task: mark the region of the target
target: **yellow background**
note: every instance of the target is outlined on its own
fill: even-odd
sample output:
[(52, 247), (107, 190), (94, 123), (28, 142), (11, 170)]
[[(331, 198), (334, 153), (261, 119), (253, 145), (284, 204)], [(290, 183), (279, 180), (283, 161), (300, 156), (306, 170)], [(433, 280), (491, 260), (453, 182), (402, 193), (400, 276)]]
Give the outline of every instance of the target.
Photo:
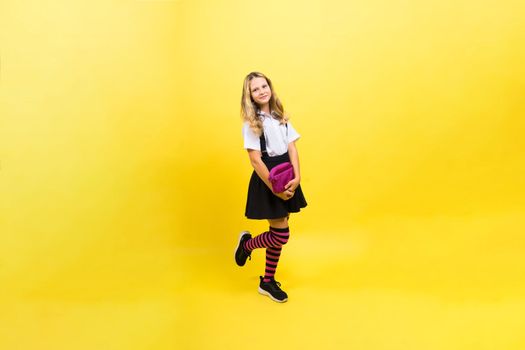
[[(524, 171), (525, 9), (522, 1), (429, 0), (315, 1), (50, 1), (2, 0), (0, 8), (0, 349), (7, 349), (307, 349), (525, 349), (525, 237)], [(283, 254), (277, 275), (291, 299), (283, 306), (257, 294), (258, 275), (263, 273), (264, 255), (259, 250), (242, 270), (233, 263), (233, 252), (239, 231), (261, 232), (268, 224), (243, 218), (246, 189), (251, 169), (242, 142), (239, 111), (243, 77), (253, 69), (268, 74), (301, 136), (298, 146), (302, 169), (302, 185), (310, 206), (291, 219), (291, 239)]]

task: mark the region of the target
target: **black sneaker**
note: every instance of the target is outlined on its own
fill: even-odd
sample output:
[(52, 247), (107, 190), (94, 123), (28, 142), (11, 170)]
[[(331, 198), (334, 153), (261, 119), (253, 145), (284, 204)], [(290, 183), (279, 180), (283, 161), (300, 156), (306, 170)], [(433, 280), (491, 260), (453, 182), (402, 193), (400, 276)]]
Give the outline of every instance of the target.
[(235, 260), (238, 266), (244, 266), (248, 257), (251, 259), (251, 253), (246, 252), (246, 251), (243, 247), (245, 241), (246, 241), (252, 238), (251, 234), (247, 231), (242, 231), (239, 237), (238, 245), (235, 252)]
[(262, 275), (260, 277), (259, 293), (268, 296), (273, 300), (280, 303), (286, 302), (288, 297), (284, 291), (279, 288), (281, 284), (273, 279), (268, 282), (264, 282)]

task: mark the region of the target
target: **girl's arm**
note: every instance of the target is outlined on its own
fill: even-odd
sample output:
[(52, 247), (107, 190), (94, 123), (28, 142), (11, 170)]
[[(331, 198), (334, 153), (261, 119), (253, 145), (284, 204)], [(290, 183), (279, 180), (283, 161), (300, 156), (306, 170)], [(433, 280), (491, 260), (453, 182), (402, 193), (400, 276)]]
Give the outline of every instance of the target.
[[(269, 171), (264, 163), (261, 158), (261, 152), (256, 150), (248, 149), (249, 156), (251, 164), (257, 174), (263, 181), (269, 189), (273, 192), (272, 186), (269, 180)], [(290, 199), (293, 195), (293, 191), (286, 191), (281, 193), (274, 193), (275, 195), (284, 200)]]
[(288, 151), (290, 159), (290, 161), (292, 165), (294, 170), (295, 178), (290, 181), (285, 187), (293, 192), (299, 186), (300, 180), (300, 173), (299, 158), (297, 150), (295, 143), (295, 141), (288, 143)]
[(264, 182), (268, 187), (271, 191), (273, 189), (269, 180), (269, 171), (265, 164), (264, 163), (261, 158), (261, 152), (256, 150), (248, 149), (249, 156), (251, 164), (257, 174)]

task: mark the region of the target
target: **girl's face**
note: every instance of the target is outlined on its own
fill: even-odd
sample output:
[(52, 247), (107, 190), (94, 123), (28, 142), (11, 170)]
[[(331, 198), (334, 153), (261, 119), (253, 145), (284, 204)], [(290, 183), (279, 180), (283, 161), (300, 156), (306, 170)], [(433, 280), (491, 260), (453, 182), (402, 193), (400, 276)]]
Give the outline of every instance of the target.
[(271, 90), (265, 78), (259, 77), (255, 77), (250, 82), (250, 88), (251, 96), (255, 103), (260, 107), (261, 107), (269, 103), (270, 99), (272, 95)]

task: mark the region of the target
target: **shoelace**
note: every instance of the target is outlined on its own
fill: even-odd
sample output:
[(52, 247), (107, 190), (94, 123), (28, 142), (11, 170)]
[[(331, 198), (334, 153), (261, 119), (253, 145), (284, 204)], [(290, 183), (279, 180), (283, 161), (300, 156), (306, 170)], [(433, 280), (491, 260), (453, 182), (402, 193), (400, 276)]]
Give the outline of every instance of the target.
[(242, 247), (242, 248), (245, 253), (246, 255), (247, 253), (247, 257), (250, 261), (251, 259), (251, 251), (249, 252), (248, 253), (244, 247)]
[(271, 279), (270, 282), (267, 283), (273, 284), (279, 287), (281, 286), (281, 283), (275, 280), (276, 279)]

